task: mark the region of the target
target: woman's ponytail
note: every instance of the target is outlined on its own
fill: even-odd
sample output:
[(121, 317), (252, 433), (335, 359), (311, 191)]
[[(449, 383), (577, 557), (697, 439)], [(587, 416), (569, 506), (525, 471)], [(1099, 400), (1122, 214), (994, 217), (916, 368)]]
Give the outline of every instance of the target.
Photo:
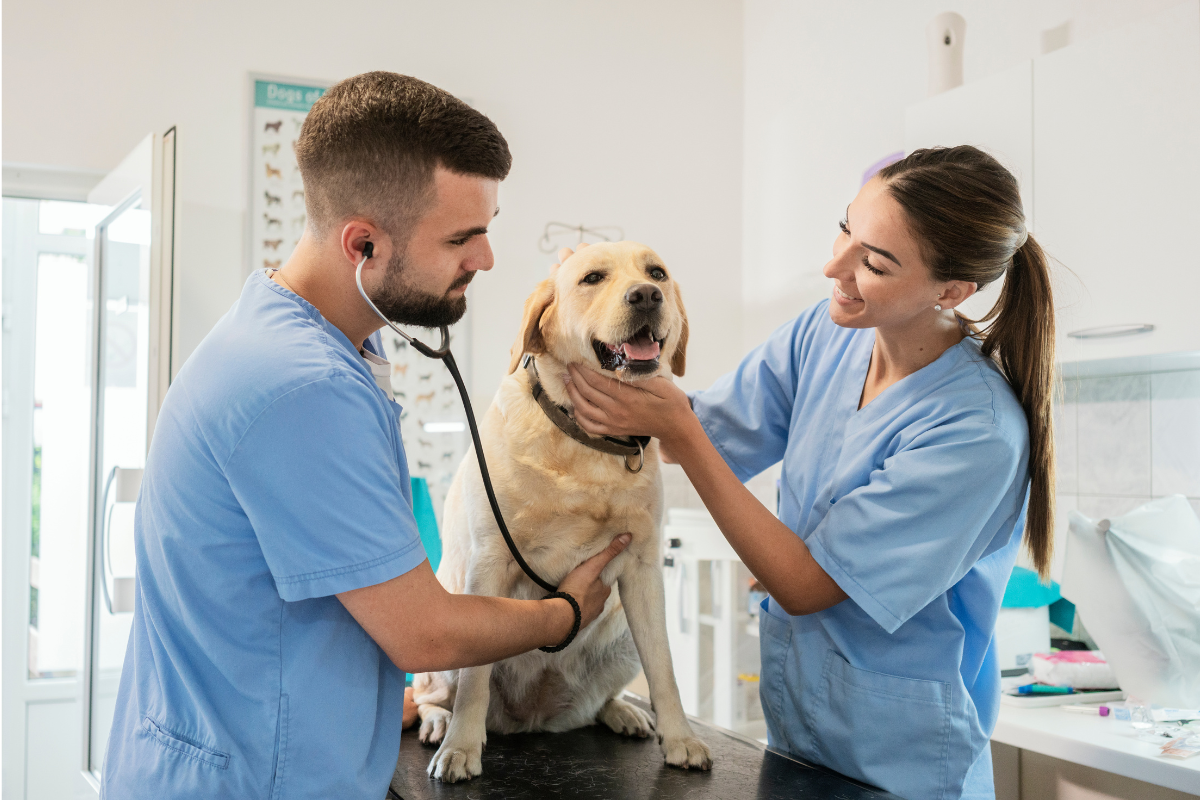
[(993, 310), (994, 320), (987, 330), (982, 345), (982, 352), (997, 361), (1020, 401), (1027, 419), (1029, 435), (1029, 470), (1030, 484), (1025, 533), (1025, 543), (1036, 571), (1044, 580), (1048, 575), (1052, 556), (1055, 518), (1055, 454), (1052, 405), (1055, 376), (1055, 323), (1048, 261), (1040, 245), (1030, 236), (1013, 256), (1012, 265), (1007, 272), (999, 301)]
[[(1047, 579), (1052, 556), (1055, 513), (1055, 456), (1052, 406), (1055, 366), (1055, 317), (1048, 261), (1039, 244), (1028, 235), (1017, 180), (997, 160), (975, 147), (920, 149), (877, 173), (904, 210), (922, 245), (923, 254), (935, 281), (972, 281), (980, 289), (1000, 279), (1005, 281), (997, 304), (981, 320), (966, 320), (974, 336), (982, 340), (981, 351), (998, 364), (1023, 407), (1028, 422), (1030, 483), (1024, 542), (1040, 576)], [(975, 323), (992, 323), (981, 331)]]

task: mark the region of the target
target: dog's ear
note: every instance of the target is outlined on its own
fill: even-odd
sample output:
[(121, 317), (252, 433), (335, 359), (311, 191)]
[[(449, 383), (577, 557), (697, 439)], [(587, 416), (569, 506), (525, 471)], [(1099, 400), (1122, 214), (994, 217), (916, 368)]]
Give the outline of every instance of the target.
[(508, 373), (512, 374), (519, 365), (522, 357), (526, 352), (535, 355), (546, 353), (546, 345), (541, 328), (541, 323), (547, 311), (553, 304), (555, 297), (555, 286), (553, 277), (543, 280), (525, 302), (520, 332), (510, 351), (511, 359)]
[(687, 315), (678, 286), (676, 284), (674, 294), (676, 303), (682, 321), (679, 340), (670, 360), (671, 371), (675, 376), (680, 377), (684, 375), (686, 364), (686, 351), (689, 335), (689, 327)]

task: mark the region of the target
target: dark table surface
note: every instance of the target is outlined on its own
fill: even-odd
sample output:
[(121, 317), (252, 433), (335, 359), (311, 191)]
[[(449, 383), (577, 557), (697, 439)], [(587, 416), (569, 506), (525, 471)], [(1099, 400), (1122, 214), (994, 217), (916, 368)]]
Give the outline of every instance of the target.
[[(709, 800), (791, 800), (795, 798), (818, 798), (834, 800), (883, 800), (895, 796), (806, 763), (730, 732), (691, 718), (694, 731), (712, 750), (714, 766), (710, 772), (689, 771), (666, 766), (657, 740), (622, 737), (599, 725), (564, 733), (499, 735), (490, 733), (483, 757), (483, 775), (460, 784), (445, 784), (427, 777), (426, 768), (436, 749), (419, 743), (415, 729), (403, 734), (392, 789), (404, 800), (481, 800), (488, 797), (509, 800), (568, 798), (580, 800), (652, 800)], [(624, 698), (648, 708), (644, 700), (628, 694)]]

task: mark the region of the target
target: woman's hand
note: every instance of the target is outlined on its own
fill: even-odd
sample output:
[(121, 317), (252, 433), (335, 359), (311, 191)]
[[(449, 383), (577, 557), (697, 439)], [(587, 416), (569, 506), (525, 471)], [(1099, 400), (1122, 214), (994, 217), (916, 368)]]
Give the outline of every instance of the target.
[(566, 390), (574, 405), (574, 417), (579, 424), (588, 434), (617, 436), (646, 435), (658, 438), (664, 447), (669, 448), (690, 433), (689, 426), (697, 423), (686, 394), (667, 378), (657, 377), (631, 384), (610, 378), (594, 370), (569, 364), (570, 380), (566, 385)]

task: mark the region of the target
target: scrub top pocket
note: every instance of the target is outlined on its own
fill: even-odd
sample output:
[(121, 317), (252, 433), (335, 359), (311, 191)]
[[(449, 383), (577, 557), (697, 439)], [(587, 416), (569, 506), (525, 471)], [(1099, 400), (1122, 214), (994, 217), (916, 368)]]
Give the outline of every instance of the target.
[(760, 699), (768, 729), (771, 745), (791, 748), (783, 734), (785, 729), (782, 710), (785, 687), (785, 665), (791, 651), (792, 637), (792, 627), (789, 620), (775, 615), (768, 607), (770, 598), (763, 601), (759, 616), (760, 644)]
[(230, 758), (229, 754), (205, 747), (176, 734), (164, 728), (148, 716), (144, 716), (142, 723), (143, 729), (150, 739), (170, 751), (198, 763), (224, 771), (228, 767)]
[(824, 702), (820, 710), (821, 730), (817, 745), (821, 750), (824, 764), (834, 770), (908, 798), (943, 798), (946, 794), (952, 729), (951, 703), (952, 687), (947, 683), (894, 676), (853, 667), (835, 651), (829, 650), (826, 655), (823, 678)]

